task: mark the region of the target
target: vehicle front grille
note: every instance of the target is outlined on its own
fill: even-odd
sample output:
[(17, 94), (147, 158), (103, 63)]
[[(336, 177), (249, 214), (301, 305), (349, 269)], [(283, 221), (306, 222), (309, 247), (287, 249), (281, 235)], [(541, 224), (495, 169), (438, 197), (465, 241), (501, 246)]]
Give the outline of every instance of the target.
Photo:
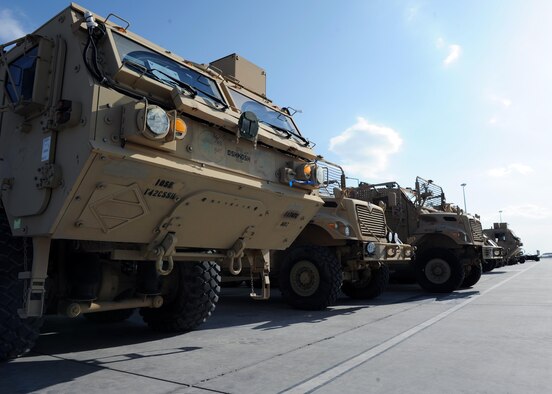
[(369, 236), (386, 237), (386, 230), (385, 217), (383, 212), (379, 209), (374, 209), (370, 212), (367, 206), (361, 205), (356, 205), (356, 211), (362, 235)]
[(473, 219), (469, 219), (469, 221), (472, 232), (473, 237), (475, 241), (483, 242), (484, 240), (481, 223), (477, 220)]

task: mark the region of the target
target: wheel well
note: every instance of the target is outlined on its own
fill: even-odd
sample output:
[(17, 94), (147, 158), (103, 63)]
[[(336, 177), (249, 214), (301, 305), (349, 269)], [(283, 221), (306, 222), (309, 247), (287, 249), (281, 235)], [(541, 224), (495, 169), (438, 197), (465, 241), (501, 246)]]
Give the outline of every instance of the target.
[(334, 239), (331, 235), (327, 230), (320, 226), (311, 223), (307, 225), (296, 239), (292, 245), (293, 246), (313, 245), (320, 246), (340, 246), (345, 245), (345, 241), (340, 239)]

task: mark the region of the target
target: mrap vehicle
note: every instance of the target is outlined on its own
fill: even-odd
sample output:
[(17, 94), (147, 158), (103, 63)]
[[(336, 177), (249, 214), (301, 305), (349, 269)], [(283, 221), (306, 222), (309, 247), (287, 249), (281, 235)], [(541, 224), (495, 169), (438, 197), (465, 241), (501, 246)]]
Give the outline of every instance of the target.
[(319, 166), (326, 169), (326, 182), (320, 189), (320, 194), (324, 201), (324, 205), (295, 240), (292, 246), (283, 252), (277, 252), (273, 262), (274, 266), (273, 273), (277, 277), (284, 300), (296, 307), (304, 309), (321, 309), (336, 302), (340, 287), (344, 294), (354, 299), (372, 299), (384, 292), (389, 282), (389, 266), (398, 263), (409, 264), (414, 254), (414, 250), (410, 245), (397, 241), (387, 225), (384, 210), (380, 206), (364, 201), (348, 197), (345, 174), (341, 166), (321, 159)]
[(523, 244), (521, 240), (508, 225), (507, 223), (501, 222), (497, 223), (493, 223), (493, 227), (489, 229), (484, 229), (483, 232), (488, 238), (492, 240), (504, 249), (504, 253), (503, 260), (505, 265), (514, 265), (519, 263), (523, 264), (525, 261), (524, 253), (522, 248)]
[(187, 331), (201, 324), (214, 310), (220, 288), (220, 266), (236, 274), (245, 266), (262, 277), (262, 294), (252, 293), (253, 298), (268, 298), (270, 251), (288, 248), (324, 203), (317, 193), (325, 173), (317, 166), (312, 144), (300, 133), (287, 108), (278, 107), (265, 97), (265, 71), (237, 55), (231, 55), (207, 65), (191, 62), (128, 31), (129, 23), (113, 14), (101, 19), (74, 3), (31, 34), (0, 46), (0, 184), (1, 190), (0, 243), (0, 359), (13, 358), (31, 348), (38, 335), (42, 314), (57, 313), (75, 317), (83, 314), (93, 320), (114, 321), (127, 319), (136, 307), (149, 327), (164, 331)]
[(374, 184), (362, 183), (356, 188), (349, 190), (352, 197), (372, 202), (385, 204), (385, 213), (388, 225), (406, 242), (416, 247), (416, 256), (414, 261), (407, 266), (396, 264), (390, 268), (408, 276), (414, 276), (421, 287), (430, 292), (443, 293), (451, 292), (459, 288), (472, 286), (479, 281), (482, 273), (482, 261), (484, 240), (479, 219), (467, 214), (447, 203), (442, 188), (431, 181), (416, 177), (415, 188), (404, 188), (393, 182)]

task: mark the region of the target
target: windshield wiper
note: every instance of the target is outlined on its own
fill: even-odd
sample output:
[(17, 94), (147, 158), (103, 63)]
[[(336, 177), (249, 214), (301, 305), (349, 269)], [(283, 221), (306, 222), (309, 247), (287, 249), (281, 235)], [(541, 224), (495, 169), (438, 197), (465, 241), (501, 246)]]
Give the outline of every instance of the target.
[(296, 137), (302, 141), (304, 146), (308, 146), (310, 143), (307, 139), (302, 136), (282, 127), (274, 125), (268, 122), (261, 120), (259, 122), (267, 125), (274, 129), (282, 132), (286, 134), (288, 139), (292, 137)]
[(265, 124), (278, 131), (282, 132), (286, 134), (286, 138), (290, 138), (294, 135), (288, 130), (283, 128), (272, 124), (263, 120), (259, 120), (259, 122)]
[[(158, 69), (148, 69), (148, 70), (152, 76), (153, 75), (157, 80), (173, 85), (172, 82), (173, 83), (177, 86), (186, 90), (192, 98), (195, 98), (198, 92), (197, 89), (190, 85), (173, 77)], [(164, 79), (157, 76), (153, 73), (154, 71), (159, 73), (168, 78), (170, 79), (168, 80)]]
[[(187, 91), (187, 92), (191, 98), (195, 98), (199, 92), (211, 99), (222, 106), (222, 109), (215, 105), (215, 108), (224, 111), (228, 109), (228, 105), (223, 101), (215, 96), (211, 95), (211, 94), (180, 80), (156, 68), (151, 69), (141, 64), (125, 59), (124, 63), (132, 67), (137, 68), (141, 71), (145, 73), (152, 78), (162, 83), (168, 84), (171, 86), (177, 86)], [(155, 72), (161, 74), (169, 80), (162, 78), (156, 75), (155, 76)]]
[[(169, 75), (162, 71), (157, 69), (153, 70), (162, 74), (178, 85), (178, 86), (190, 91), (194, 92), (194, 97), (199, 92), (211, 99), (222, 106), (222, 112), (229, 108), (227, 104), (222, 100), (215, 96), (197, 87), (194, 87), (170, 75)], [(219, 110), (221, 108), (215, 107)]]
[[(151, 69), (139, 63), (126, 59), (122, 62), (126, 65), (130, 66), (130, 68), (138, 69), (142, 74), (145, 74), (159, 82), (173, 86), (177, 85), (184, 89), (186, 89), (191, 97), (193, 98), (197, 95), (197, 91), (190, 85), (183, 82), (175, 79), (168, 75), (162, 71), (157, 69)], [(155, 72), (157, 72), (172, 80), (167, 80), (156, 75)]]

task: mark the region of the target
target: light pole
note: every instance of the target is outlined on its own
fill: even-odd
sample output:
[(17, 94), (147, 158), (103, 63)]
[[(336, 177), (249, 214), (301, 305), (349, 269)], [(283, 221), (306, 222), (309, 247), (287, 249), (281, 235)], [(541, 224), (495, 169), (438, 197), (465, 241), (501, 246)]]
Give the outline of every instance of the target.
[(465, 190), (465, 186), (467, 185), (466, 183), (462, 183), (460, 186), (462, 187), (463, 191), (464, 208), (464, 212), (467, 213), (466, 203)]
[(500, 210), (499, 211), (500, 219), (500, 223), (502, 223), (502, 212), (504, 211)]

